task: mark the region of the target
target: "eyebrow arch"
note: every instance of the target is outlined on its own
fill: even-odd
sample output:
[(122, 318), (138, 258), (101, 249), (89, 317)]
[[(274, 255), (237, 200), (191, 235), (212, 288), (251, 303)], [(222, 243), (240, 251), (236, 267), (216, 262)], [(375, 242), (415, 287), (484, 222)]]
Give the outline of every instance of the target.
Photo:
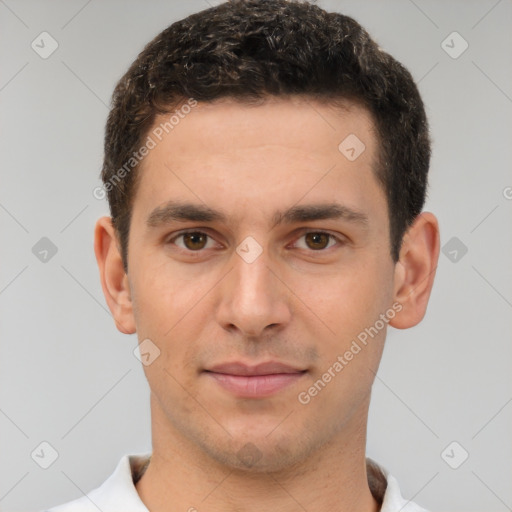
[[(294, 206), (283, 212), (279, 211), (273, 215), (273, 227), (278, 225), (332, 219), (341, 219), (367, 226), (369, 217), (363, 213), (337, 203), (322, 203), (300, 206)], [(204, 205), (185, 202), (179, 202), (171, 200), (153, 210), (146, 220), (147, 227), (156, 228), (174, 221), (219, 222), (226, 222), (227, 216), (222, 212)]]
[(278, 212), (273, 216), (274, 223), (274, 227), (280, 224), (287, 224), (311, 221), (333, 219), (341, 219), (367, 226), (368, 222), (368, 216), (364, 213), (350, 208), (334, 202), (325, 204), (325, 203), (300, 206), (294, 206), (283, 212)]
[(171, 200), (151, 212), (146, 221), (147, 226), (154, 228), (164, 225), (173, 221), (190, 221), (203, 222), (226, 221), (226, 215), (218, 211), (212, 209), (205, 205), (179, 202)]

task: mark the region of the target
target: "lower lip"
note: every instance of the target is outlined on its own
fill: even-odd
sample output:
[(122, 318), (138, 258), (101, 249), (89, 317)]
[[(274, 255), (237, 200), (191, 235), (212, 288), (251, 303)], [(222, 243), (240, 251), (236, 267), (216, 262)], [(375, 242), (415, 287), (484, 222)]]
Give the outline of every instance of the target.
[(305, 372), (249, 376), (243, 376), (210, 372), (206, 373), (215, 380), (223, 388), (239, 397), (248, 398), (260, 398), (269, 396), (293, 384), (303, 377)]

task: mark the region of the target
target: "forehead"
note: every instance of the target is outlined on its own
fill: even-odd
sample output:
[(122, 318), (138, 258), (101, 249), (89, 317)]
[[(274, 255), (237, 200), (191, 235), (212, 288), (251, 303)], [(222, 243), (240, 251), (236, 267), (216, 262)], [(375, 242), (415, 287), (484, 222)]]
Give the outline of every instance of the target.
[[(340, 138), (353, 134), (363, 140), (368, 150), (366, 157), (371, 155), (375, 141), (374, 126), (372, 116), (366, 108), (359, 104), (349, 100), (338, 99), (335, 103), (326, 99), (321, 101), (301, 96), (270, 97), (253, 104), (232, 98), (225, 98), (211, 102), (200, 102), (190, 108), (182, 105), (169, 114), (157, 115), (150, 132), (161, 142), (163, 139), (172, 144), (173, 138), (176, 144), (181, 144), (182, 151), (192, 149), (199, 150), (197, 143), (214, 145), (216, 151), (235, 151), (239, 148), (247, 148), (251, 146), (278, 145), (294, 146), (305, 151), (312, 151), (337, 149)], [(150, 153), (154, 156), (159, 155), (159, 150)]]
[(373, 172), (377, 153), (375, 132), (371, 116), (365, 108), (347, 101), (339, 106), (304, 98), (273, 99), (254, 105), (230, 99), (219, 100), (211, 103), (199, 103), (192, 108), (158, 116), (147, 136), (153, 139), (154, 145), (142, 162), (136, 197), (148, 203), (147, 208), (174, 198), (186, 199), (209, 204), (216, 202), (248, 207), (250, 201), (259, 202), (262, 209), (269, 201), (296, 203), (305, 195), (314, 202), (319, 199), (338, 200), (339, 191), (343, 191), (345, 201), (360, 202), (367, 195), (378, 193), (378, 185)]

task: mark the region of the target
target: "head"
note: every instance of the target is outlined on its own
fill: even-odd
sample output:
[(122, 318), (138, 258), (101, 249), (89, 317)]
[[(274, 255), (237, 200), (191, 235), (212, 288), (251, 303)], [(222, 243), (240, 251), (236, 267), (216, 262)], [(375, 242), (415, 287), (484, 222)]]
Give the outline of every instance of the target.
[[(277, 469), (297, 462), (342, 433), (358, 436), (364, 429), (372, 382), (379, 365), (388, 324), (402, 329), (418, 323), (425, 313), (439, 250), (437, 225), (433, 215), (423, 212), (430, 153), (427, 121), (421, 98), (408, 70), (379, 48), (359, 24), (347, 16), (327, 12), (308, 3), (279, 0), (235, 0), (177, 21), (148, 44), (116, 86), (106, 129), (103, 179), (112, 215), (97, 222), (96, 249), (104, 292), (119, 330), (138, 334), (139, 341), (149, 339), (152, 353), (159, 355), (144, 369), (151, 387), (153, 414), (166, 421), (175, 433), (218, 461), (244, 467), (243, 451), (257, 449), (258, 457), (251, 456), (253, 469)], [(239, 362), (249, 365), (270, 361), (284, 362), (297, 373), (297, 379), (278, 392), (256, 397), (241, 396), (211, 378), (217, 364)], [(295, 411), (293, 422), (276, 429), (287, 407)], [(211, 404), (209, 412), (197, 404)]]

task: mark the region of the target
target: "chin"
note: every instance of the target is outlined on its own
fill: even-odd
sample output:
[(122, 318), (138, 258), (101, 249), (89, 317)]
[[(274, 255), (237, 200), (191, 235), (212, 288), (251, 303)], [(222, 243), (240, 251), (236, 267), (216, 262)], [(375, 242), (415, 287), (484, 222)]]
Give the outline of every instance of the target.
[(301, 443), (295, 443), (289, 436), (284, 440), (280, 440), (277, 435), (275, 439), (270, 439), (267, 431), (259, 436), (252, 436), (244, 435), (241, 439), (232, 438), (226, 447), (220, 443), (213, 443), (202, 447), (205, 452), (218, 463), (232, 470), (247, 473), (276, 473), (291, 469), (299, 465), (308, 455)]

